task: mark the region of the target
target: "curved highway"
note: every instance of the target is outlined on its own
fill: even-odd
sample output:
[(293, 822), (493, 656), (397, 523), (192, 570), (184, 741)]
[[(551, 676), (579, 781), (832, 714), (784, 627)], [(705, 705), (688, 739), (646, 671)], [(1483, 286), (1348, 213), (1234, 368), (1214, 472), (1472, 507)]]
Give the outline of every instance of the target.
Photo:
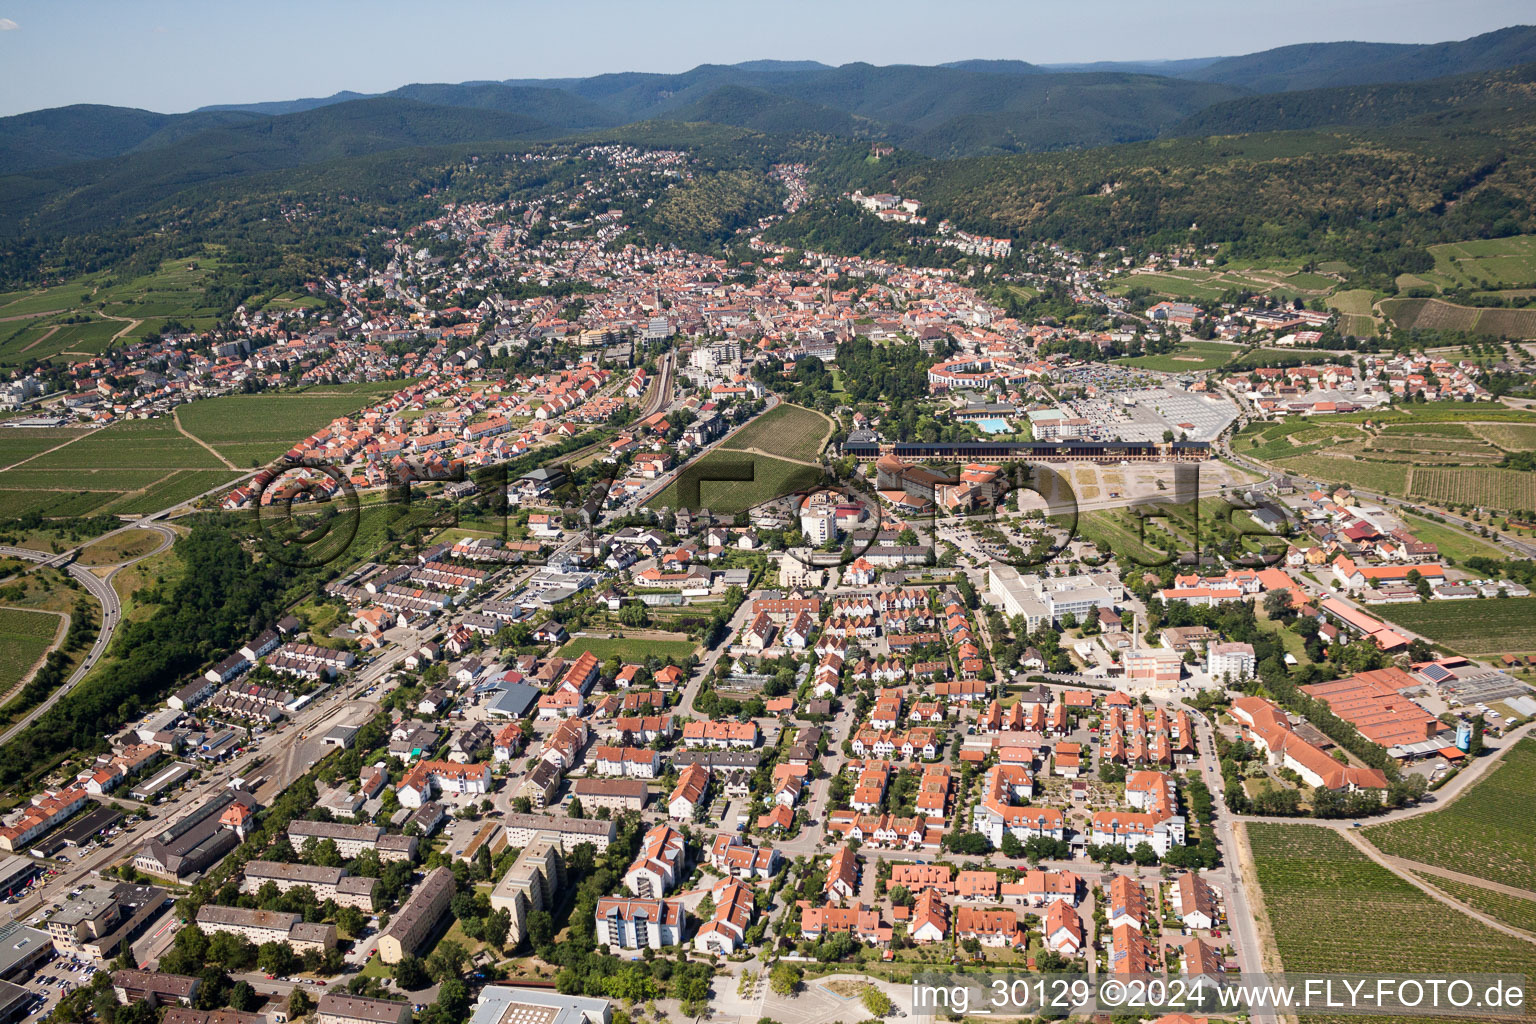
[[(128, 565), (163, 551), (175, 541), (176, 534), (170, 527), (158, 522), (140, 522), (115, 530), (92, 542), (133, 529), (146, 529), (161, 535), (161, 541), (152, 551), (104, 568), (111, 570), (104, 576), (99, 576), (89, 568), (72, 562), (62, 567), (101, 603), (103, 611), (101, 626), (91, 647), (84, 658), (63, 684), (21, 719), (0, 735), (0, 745), (7, 743), (56, 704), (84, 678), (105, 653), (121, 621), (121, 603), (111, 581), (117, 572)], [(21, 547), (0, 546), (0, 554), (44, 564), (57, 565), (74, 553), (70, 552), (60, 555)]]

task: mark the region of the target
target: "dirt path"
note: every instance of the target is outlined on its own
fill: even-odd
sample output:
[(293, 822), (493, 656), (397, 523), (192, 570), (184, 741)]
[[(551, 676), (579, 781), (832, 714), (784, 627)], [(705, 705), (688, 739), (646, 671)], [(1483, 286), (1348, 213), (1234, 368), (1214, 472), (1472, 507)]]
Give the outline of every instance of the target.
[(136, 329), (143, 321), (139, 319), (135, 319), (102, 313), (102, 318), (124, 323), (128, 325), (118, 331), (108, 342), (108, 348), (115, 344), (119, 339)]
[(23, 354), (27, 352), (41, 344), (59, 330), (61, 325), (56, 324), (51, 327), (40, 337), (20, 350), (19, 354)]
[(66, 311), (62, 309), (56, 309), (41, 312), (0, 317), (0, 322), (12, 322), (22, 320), (40, 318), (64, 312)]
[(173, 409), (173, 421), (179, 433), (203, 447), (217, 458), (230, 470), (237, 471), (241, 468), (236, 466), (209, 444), (186, 430), (179, 421), (179, 409)]
[(1442, 877), (1448, 880), (1487, 889), (1516, 898), (1532, 901), (1536, 901), (1536, 892), (1511, 886), (1438, 866), (1383, 854), (1383, 859), (1403, 870)]
[(22, 676), (18, 682), (7, 692), (0, 696), (0, 705), (7, 703), (17, 695), (29, 683), (44, 664), (49, 654), (61, 645), (71, 623), (71, 616), (67, 613), (41, 609), (24, 609), (24, 610), (59, 616), (60, 624), (53, 639), (36, 661)]
[(1437, 901), (1478, 922), (1498, 932), (1531, 944), (1536, 945), (1536, 936), (1507, 925), (1458, 901), (1418, 878), (1410, 871), (1401, 868), (1352, 830), (1344, 829), (1338, 833), (1375, 863)]
[(742, 451), (760, 455), (764, 457), (820, 469), (822, 465), (818, 462), (798, 459), (779, 454), (769, 452), (753, 447), (737, 449), (732, 448), (724, 450), (731, 451)]
[(1235, 821), (1231, 824), (1237, 861), (1236, 869), (1247, 899), (1251, 918), (1258, 934), (1259, 946), (1259, 966), (1262, 971), (1277, 973), (1284, 970), (1262, 891), (1257, 881), (1256, 868), (1253, 862), (1245, 825), (1242, 821)]
[[(0, 467), (0, 473), (21, 467), (27, 463), (43, 456), (59, 450), (84, 438), (92, 435), (93, 431), (85, 431), (77, 436), (64, 441), (54, 447), (44, 450), (8, 466)], [(72, 490), (72, 488), (59, 488), (65, 490)]]

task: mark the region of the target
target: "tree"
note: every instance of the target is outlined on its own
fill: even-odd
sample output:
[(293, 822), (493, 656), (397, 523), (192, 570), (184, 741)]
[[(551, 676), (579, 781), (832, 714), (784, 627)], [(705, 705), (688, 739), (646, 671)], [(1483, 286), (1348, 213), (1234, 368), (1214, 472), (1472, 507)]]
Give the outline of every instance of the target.
[(1000, 848), (1003, 855), (1011, 859), (1016, 859), (1024, 856), (1024, 844), (1010, 831), (1005, 831), (1002, 837)]
[(406, 955), (394, 966), (394, 979), (401, 988), (408, 990), (414, 990), (427, 987), (431, 980), (423, 962), (420, 957), (413, 955)]
[(771, 990), (777, 995), (787, 996), (795, 992), (801, 984), (804, 974), (803, 969), (795, 964), (781, 961), (771, 969), (769, 981)]
[(230, 992), (230, 1006), (234, 1009), (241, 1012), (249, 1012), (253, 1010), (265, 1000), (257, 996), (252, 986), (247, 982), (243, 980), (234, 984)]
[(337, 912), (336, 921), (338, 928), (351, 938), (357, 938), (367, 926), (367, 918), (358, 908), (349, 905), (340, 907)]
[(864, 1007), (875, 1017), (883, 1017), (889, 1014), (893, 1007), (892, 1001), (887, 994), (872, 984), (867, 984), (861, 996)]
[(527, 920), (526, 934), (530, 944), (535, 950), (545, 946), (551, 941), (554, 935), (554, 924), (552, 915), (548, 911), (542, 910), (529, 912)]
[(461, 944), (453, 940), (443, 940), (428, 958), (425, 965), (428, 973), (433, 979), (441, 984), (451, 979), (458, 979), (468, 958), (467, 952)]
[(292, 972), (297, 959), (291, 947), (285, 942), (270, 942), (260, 945), (257, 954), (257, 965), (264, 973), (282, 977)]
[(568, 807), (568, 817), (576, 819), (584, 818), (584, 809), (580, 799), (573, 797)]
[(291, 992), (288, 1007), (288, 1015), (291, 1022), (308, 1014), (313, 1007), (313, 1003), (301, 986), (295, 986)]

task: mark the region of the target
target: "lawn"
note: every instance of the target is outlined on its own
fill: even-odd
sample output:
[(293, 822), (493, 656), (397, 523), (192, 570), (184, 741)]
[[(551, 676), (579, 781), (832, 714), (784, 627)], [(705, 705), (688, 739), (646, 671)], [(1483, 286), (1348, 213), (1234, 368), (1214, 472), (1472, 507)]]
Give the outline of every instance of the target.
[(1219, 342), (1180, 342), (1170, 353), (1118, 359), (1117, 363), (1144, 369), (1175, 373), (1213, 369), (1224, 365), (1244, 349), (1237, 346)]
[[(813, 467), (750, 453), (718, 449), (710, 452), (683, 470), (683, 474), (699, 482), (699, 499), (696, 507), (708, 508), (717, 513), (731, 514), (750, 509), (787, 494), (813, 486), (822, 478), (819, 470)], [(653, 509), (682, 507), (678, 481), (674, 481), (647, 503)]]
[(1522, 889), (1536, 891), (1536, 816), (1530, 813), (1532, 792), (1536, 790), (1536, 740), (1522, 739), (1492, 771), (1444, 809), (1365, 829), (1363, 835), (1383, 853), (1440, 867)]
[(575, 658), (586, 652), (591, 652), (604, 662), (614, 657), (626, 663), (640, 662), (651, 656), (664, 659), (671, 656), (677, 662), (699, 651), (699, 643), (686, 639), (673, 640), (640, 638), (593, 638), (579, 637), (571, 640), (559, 650), (558, 655), (565, 658)]
[(790, 459), (805, 461), (815, 461), (833, 425), (828, 418), (817, 412), (787, 403), (783, 403), (760, 416), (730, 436), (720, 447), (727, 449), (755, 449)]
[(0, 694), (6, 693), (20, 681), (46, 652), (58, 631), (60, 621), (57, 616), (44, 612), (5, 607), (0, 609)]
[(1334, 830), (1314, 825), (1249, 823), (1247, 830), (1268, 918), (1286, 973), (1373, 973), (1442, 975), (1451, 970), (1530, 975), (1536, 968), (1536, 946), (1488, 928), (1446, 906), (1407, 881), (1371, 861)]

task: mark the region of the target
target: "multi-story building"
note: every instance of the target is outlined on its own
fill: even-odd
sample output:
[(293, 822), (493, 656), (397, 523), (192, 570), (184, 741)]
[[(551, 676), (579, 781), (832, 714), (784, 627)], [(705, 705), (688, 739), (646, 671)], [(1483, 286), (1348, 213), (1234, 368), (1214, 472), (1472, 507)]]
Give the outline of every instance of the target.
[(377, 826), (311, 821), (296, 818), (288, 825), (287, 834), (291, 844), (297, 849), (310, 839), (314, 839), (317, 843), (327, 840), (334, 842), (340, 855), (345, 859), (351, 860), (359, 855), (364, 849), (375, 848), (385, 831)]
[(455, 881), (452, 871), (444, 866), (429, 873), (380, 936), (378, 944), (380, 959), (387, 964), (396, 964), (407, 955), (415, 954), (436, 929), (446, 913), (455, 890)]
[(373, 894), (378, 882), (376, 878), (349, 875), (345, 869), (259, 860), (246, 862), (243, 871), (242, 892), (257, 893), (268, 883), (274, 884), (281, 893), (296, 887), (309, 887), (320, 903), (332, 899), (339, 905), (351, 906), (364, 910), (372, 910)]
[(612, 948), (634, 949), (649, 948), (655, 949), (675, 945), (681, 941), (684, 927), (682, 902), (677, 900), (608, 897), (599, 899), (596, 910), (596, 941)]
[(412, 1016), (412, 1005), (406, 1001), (383, 1000), (328, 992), (321, 995), (315, 1016), (318, 1024), (408, 1024)]

